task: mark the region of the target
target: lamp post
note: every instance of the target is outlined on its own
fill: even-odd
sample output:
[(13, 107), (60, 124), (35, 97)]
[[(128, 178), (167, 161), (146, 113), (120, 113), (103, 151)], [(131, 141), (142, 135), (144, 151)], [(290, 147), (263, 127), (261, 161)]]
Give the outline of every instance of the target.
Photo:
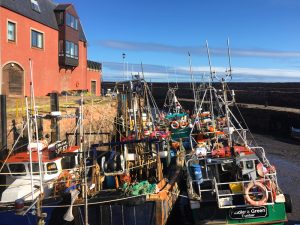
[(122, 53), (123, 63), (123, 80), (125, 80), (125, 60), (126, 54), (124, 53)]

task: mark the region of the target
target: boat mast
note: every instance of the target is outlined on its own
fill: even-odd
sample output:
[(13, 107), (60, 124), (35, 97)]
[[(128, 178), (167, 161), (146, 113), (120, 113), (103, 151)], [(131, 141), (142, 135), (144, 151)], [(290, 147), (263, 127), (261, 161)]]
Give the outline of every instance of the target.
[(85, 221), (85, 225), (88, 225), (88, 205), (87, 186), (87, 179), (86, 168), (87, 170), (86, 161), (87, 157), (86, 150), (83, 149), (84, 136), (83, 123), (83, 93), (81, 93), (81, 97), (79, 115), (79, 123), (80, 141), (80, 152), (82, 153), (83, 171), (83, 181), (82, 179), (83, 185), (83, 189), (84, 205)]
[(195, 91), (194, 76), (194, 75), (192, 71), (192, 64), (190, 52), (188, 52), (189, 60), (189, 67), (191, 76), (191, 80), (193, 92), (194, 98), (194, 112), (198, 111), (197, 110), (197, 100)]
[[(28, 99), (26, 95), (25, 99), (26, 107), (27, 124), (28, 141), (28, 146), (31, 146), (31, 129), (30, 119), (29, 110)], [(34, 191), (33, 178), (33, 174), (32, 157), (32, 151), (31, 147), (29, 149), (30, 169), (31, 188), (32, 196), (32, 202), (34, 199)]]
[(224, 99), (225, 107), (226, 124), (228, 128), (229, 144), (228, 142), (229, 147), (232, 147), (232, 142), (231, 127), (230, 121), (229, 104), (227, 95), (226, 84), (226, 80), (229, 76), (231, 78), (231, 59), (230, 54), (229, 41), (229, 37), (227, 40), (228, 56), (229, 62), (228, 60), (229, 66), (229, 68), (230, 69), (226, 70), (226, 74), (224, 79), (223, 77), (221, 81), (222, 83), (222, 87)]
[(208, 58), (210, 70), (209, 88), (210, 96), (210, 106), (211, 116), (213, 128), (215, 128), (214, 109), (213, 105), (212, 90), (212, 83), (215, 76), (213, 71), (212, 70), (211, 62), (210, 53), (208, 45), (208, 41), (206, 39), (206, 45)]
[[(44, 216), (45, 216), (42, 212), (41, 207), (44, 194), (43, 181), (43, 172), (42, 153), (42, 149), (39, 149), (39, 142), (38, 144), (39, 138), (38, 131), (37, 116), (38, 114), (36, 104), (35, 102), (34, 87), (33, 70), (32, 63), (31, 59), (29, 59), (30, 67), (30, 76), (31, 82), (30, 80), (31, 90), (31, 98), (32, 96), (31, 103), (33, 104), (34, 120), (35, 129), (36, 145), (37, 150), (38, 158), (40, 181), (40, 192), (39, 196), (37, 200), (37, 205), (36, 203), (37, 210), (38, 224), (45, 224), (44, 220)], [(32, 169), (32, 161), (31, 164), (31, 173), (33, 172)]]

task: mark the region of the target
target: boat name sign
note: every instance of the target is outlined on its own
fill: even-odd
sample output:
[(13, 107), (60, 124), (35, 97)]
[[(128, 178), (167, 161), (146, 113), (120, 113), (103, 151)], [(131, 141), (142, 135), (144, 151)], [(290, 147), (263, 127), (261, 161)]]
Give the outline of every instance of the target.
[(267, 208), (266, 206), (263, 206), (259, 207), (255, 207), (239, 208), (235, 208), (230, 210), (229, 213), (229, 217), (232, 219), (244, 219), (257, 218), (266, 217), (268, 214)]

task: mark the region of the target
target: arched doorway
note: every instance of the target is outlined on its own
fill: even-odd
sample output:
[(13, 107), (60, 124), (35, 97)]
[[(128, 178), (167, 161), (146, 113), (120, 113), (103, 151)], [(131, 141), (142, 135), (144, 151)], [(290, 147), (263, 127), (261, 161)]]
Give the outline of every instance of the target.
[(2, 93), (3, 95), (12, 96), (23, 96), (24, 94), (24, 71), (21, 66), (15, 63), (9, 63), (3, 67), (2, 74)]

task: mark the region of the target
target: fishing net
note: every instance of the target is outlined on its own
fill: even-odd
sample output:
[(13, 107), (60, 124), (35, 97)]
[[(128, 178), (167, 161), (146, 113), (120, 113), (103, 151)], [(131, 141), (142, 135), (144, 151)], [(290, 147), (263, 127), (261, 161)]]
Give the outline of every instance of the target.
[(129, 195), (136, 196), (146, 194), (151, 194), (155, 193), (156, 189), (156, 184), (151, 184), (147, 181), (142, 181), (140, 182), (139, 182), (132, 184), (125, 183), (123, 186), (123, 190), (125, 194), (125, 195)]

